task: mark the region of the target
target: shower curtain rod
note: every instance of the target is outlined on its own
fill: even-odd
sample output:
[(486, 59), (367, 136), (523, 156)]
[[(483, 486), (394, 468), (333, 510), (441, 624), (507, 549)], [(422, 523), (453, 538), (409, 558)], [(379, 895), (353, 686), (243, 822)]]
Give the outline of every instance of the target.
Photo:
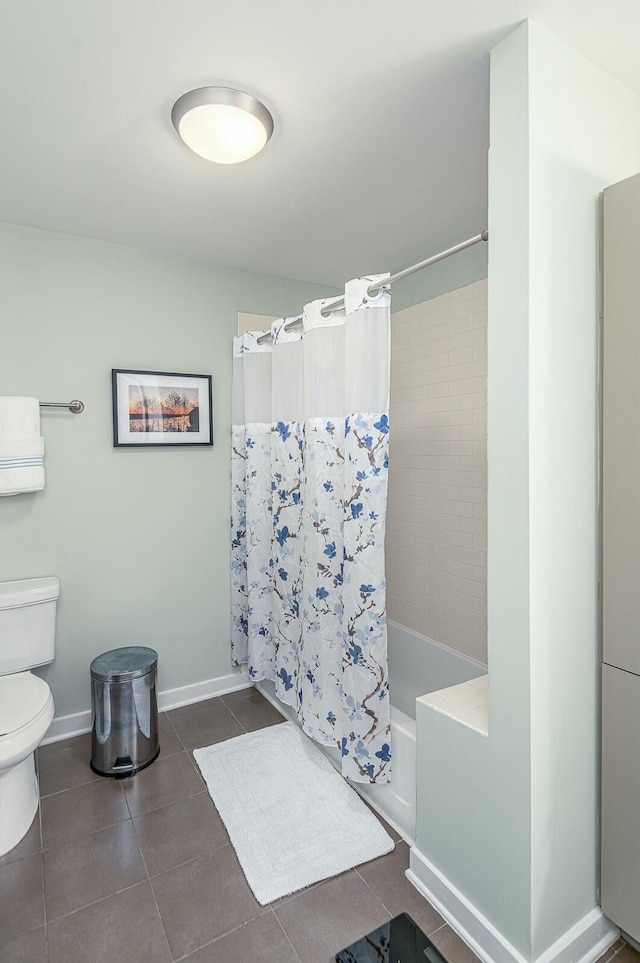
[[(487, 242), (489, 237), (488, 230), (484, 230), (479, 234), (396, 273), (383, 281), (372, 284), (367, 290), (368, 297), (372, 297), (382, 289), (387, 287), (393, 283), (464, 250), (482, 241)], [(321, 314), (327, 317), (336, 310), (344, 307), (344, 297), (337, 299), (321, 310)], [(284, 327), (285, 333), (299, 326), (302, 322), (302, 315), (290, 320)], [(258, 338), (258, 343), (263, 343), (271, 338), (270, 332)]]

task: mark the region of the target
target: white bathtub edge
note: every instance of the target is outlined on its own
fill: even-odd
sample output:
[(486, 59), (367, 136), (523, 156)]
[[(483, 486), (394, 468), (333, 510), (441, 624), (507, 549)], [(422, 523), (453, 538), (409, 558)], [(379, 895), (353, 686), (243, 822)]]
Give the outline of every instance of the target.
[(422, 634), (392, 619), (387, 619), (387, 626), (391, 628), (400, 635), (404, 634), (411, 639), (411, 641), (422, 643), (426, 642), (447, 654), (453, 654), (456, 658), (461, 660), (478, 669), (480, 674), (487, 673), (487, 664), (473, 658), (457, 650), (438, 642), (430, 637)]
[[(349, 781), (349, 785), (393, 828), (411, 847), (415, 844), (415, 839), (406, 826), (410, 825), (415, 830), (415, 798), (412, 806), (396, 794), (393, 794), (396, 800), (396, 809), (404, 805), (407, 809), (406, 818), (407, 825), (403, 826), (379, 800), (379, 796), (387, 793), (392, 794), (390, 786), (370, 786)], [(291, 721), (297, 722), (294, 710), (280, 702), (275, 695), (273, 683), (259, 682), (254, 686), (283, 716)], [(392, 721), (404, 727), (407, 740), (411, 739), (411, 730), (413, 731), (414, 755), (415, 757), (415, 721), (407, 717), (399, 710), (392, 706)], [(340, 770), (339, 751), (317, 744), (338, 771)], [(415, 788), (415, 758), (414, 760), (411, 783)], [(408, 788), (403, 787), (406, 794)]]
[(415, 844), (415, 839), (407, 834), (406, 830), (401, 827), (389, 814), (384, 811), (368, 793), (366, 785), (353, 783), (350, 783), (351, 786), (382, 819), (412, 848)]

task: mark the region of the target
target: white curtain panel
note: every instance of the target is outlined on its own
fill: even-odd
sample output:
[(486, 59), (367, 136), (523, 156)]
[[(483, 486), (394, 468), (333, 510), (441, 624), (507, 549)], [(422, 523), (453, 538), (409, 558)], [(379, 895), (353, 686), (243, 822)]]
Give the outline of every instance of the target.
[(276, 321), (265, 344), (258, 341), (265, 332), (251, 332), (234, 339), (232, 482), (232, 651), (235, 664), (248, 663), (251, 680), (274, 680), (279, 699), (296, 710), (302, 729), (320, 743), (336, 746), (342, 754), (342, 774), (355, 781), (384, 783), (390, 781), (391, 763), (389, 689), (387, 659), (384, 544), (388, 465), (390, 296), (385, 290), (370, 298), (366, 289), (388, 275), (353, 280), (346, 284), (344, 308), (325, 317), (320, 312), (332, 299), (313, 302), (304, 308), (302, 328), (285, 331), (287, 320)]

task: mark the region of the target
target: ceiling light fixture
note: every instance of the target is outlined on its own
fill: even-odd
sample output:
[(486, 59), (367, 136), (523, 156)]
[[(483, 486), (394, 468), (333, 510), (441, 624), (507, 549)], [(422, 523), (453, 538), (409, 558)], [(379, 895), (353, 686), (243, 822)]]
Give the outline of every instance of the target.
[(180, 97), (174, 105), (171, 114), (173, 125), (186, 145), (197, 154), (210, 161), (222, 164), (235, 164), (246, 160), (261, 151), (272, 135), (274, 126), (272, 115), (262, 103), (248, 93), (225, 87), (204, 87), (189, 92)]

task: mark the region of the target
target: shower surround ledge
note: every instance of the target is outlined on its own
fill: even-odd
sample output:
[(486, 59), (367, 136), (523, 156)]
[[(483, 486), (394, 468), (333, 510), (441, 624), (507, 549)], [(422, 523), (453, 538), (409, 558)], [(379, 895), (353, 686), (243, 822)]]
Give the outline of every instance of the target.
[(481, 734), (487, 736), (489, 730), (488, 673), (461, 683), (438, 690), (419, 697), (418, 702), (455, 720)]

